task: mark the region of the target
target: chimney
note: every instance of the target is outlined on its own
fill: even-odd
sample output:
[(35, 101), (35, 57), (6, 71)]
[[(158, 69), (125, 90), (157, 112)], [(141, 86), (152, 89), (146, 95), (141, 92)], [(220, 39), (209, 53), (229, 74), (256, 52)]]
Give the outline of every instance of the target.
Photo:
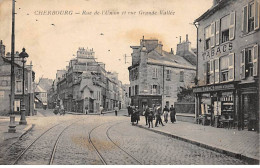
[(180, 45), (181, 43), (181, 35), (180, 37)]
[(174, 51), (172, 47), (170, 53), (171, 54), (175, 55), (174, 54)]
[(188, 38), (188, 34), (186, 34), (186, 42), (189, 42)]

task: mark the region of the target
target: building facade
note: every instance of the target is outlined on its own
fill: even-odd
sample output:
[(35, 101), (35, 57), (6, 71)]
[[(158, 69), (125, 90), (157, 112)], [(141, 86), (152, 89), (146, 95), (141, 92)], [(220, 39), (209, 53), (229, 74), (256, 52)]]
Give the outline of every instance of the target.
[(177, 94), (180, 87), (192, 87), (194, 84), (194, 80), (196, 71), (196, 67), (189, 61), (184, 57), (185, 52), (186, 56), (196, 60), (196, 56), (191, 50), (190, 43), (187, 35), (186, 41), (180, 42), (177, 48), (177, 53), (183, 54), (183, 55), (174, 55), (173, 51), (167, 52), (162, 49), (163, 45), (156, 39), (144, 39), (144, 38), (140, 40), (140, 46), (130, 46), (133, 50), (132, 55), (132, 66), (128, 67), (129, 72), (129, 76), (130, 84), (129, 94), (131, 98), (131, 105), (138, 106), (141, 110), (147, 105), (150, 107), (157, 105), (167, 106), (174, 105), (174, 102), (177, 102)]
[(198, 26), (198, 73), (197, 71), (198, 86), (193, 89), (196, 94), (196, 113), (197, 117), (202, 116), (207, 116), (208, 124), (218, 126), (222, 126), (226, 123), (238, 128), (253, 130), (258, 130), (259, 120), (259, 52), (260, 35), (259, 26), (259, 0), (215, 0), (212, 7), (195, 21)]
[[(11, 57), (10, 53), (5, 54), (5, 47), (2, 41), (0, 41), (0, 103), (0, 115), (8, 115), (10, 112), (10, 105), (11, 83), (11, 60), (10, 62)], [(25, 65), (24, 77), (25, 103), (26, 115), (33, 115), (34, 113), (34, 89), (33, 89), (35, 77), (35, 73), (32, 69), (32, 63), (29, 65)], [(16, 58), (14, 65), (15, 79), (15, 90), (14, 111), (15, 113), (20, 114), (21, 106), (21, 102), (23, 98), (23, 69), (22, 65), (21, 58)], [(19, 57), (19, 52), (16, 52), (15, 57)]]

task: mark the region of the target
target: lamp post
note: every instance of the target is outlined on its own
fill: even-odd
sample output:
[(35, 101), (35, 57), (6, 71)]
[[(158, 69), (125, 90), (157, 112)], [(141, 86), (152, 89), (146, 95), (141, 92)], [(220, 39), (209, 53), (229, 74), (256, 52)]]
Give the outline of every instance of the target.
[(22, 59), (23, 67), (23, 98), (21, 106), (21, 116), (19, 124), (22, 125), (26, 125), (27, 123), (25, 116), (25, 92), (24, 93), (25, 87), (25, 72), (24, 65), (25, 67), (26, 58), (27, 58), (30, 56), (25, 52), (25, 48), (23, 48), (21, 54), (20, 52), (19, 57), (23, 58)]
[(14, 110), (14, 97), (15, 83), (14, 66), (14, 59), (15, 37), (15, 0), (12, 0), (12, 26), (11, 43), (11, 86), (10, 103), (10, 120), (8, 132), (11, 133), (15, 133), (16, 131), (15, 119)]

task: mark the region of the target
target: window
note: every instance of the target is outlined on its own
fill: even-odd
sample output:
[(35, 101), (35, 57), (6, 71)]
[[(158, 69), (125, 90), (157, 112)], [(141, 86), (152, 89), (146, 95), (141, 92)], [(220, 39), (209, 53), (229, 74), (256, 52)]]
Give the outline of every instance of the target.
[(221, 19), (221, 42), (223, 43), (227, 41), (229, 41), (229, 29), (230, 15), (228, 15), (224, 17)]
[(253, 55), (253, 48), (249, 48), (245, 50), (245, 77), (248, 77), (253, 76), (253, 57), (252, 59)]
[(22, 81), (16, 81), (16, 93), (21, 93), (22, 91)]
[(171, 86), (170, 88), (170, 86), (166, 86), (166, 95), (170, 95)]
[(252, 3), (250, 5), (249, 3), (248, 16), (248, 32), (250, 32), (254, 30), (254, 5), (256, 4)]
[(180, 71), (180, 82), (184, 82), (184, 71)]
[(259, 29), (259, 2), (258, 0), (254, 0), (254, 1), (243, 7), (242, 13), (243, 11), (242, 24), (242, 32), (244, 33), (248, 33), (253, 31)]
[(205, 28), (205, 50), (209, 49), (210, 48), (210, 44), (211, 30), (210, 32), (211, 28), (210, 30), (211, 26), (209, 26)]
[(160, 94), (160, 86), (156, 85), (151, 85), (150, 94)]
[(138, 95), (139, 93), (139, 89), (138, 85), (135, 85), (135, 95)]
[(152, 78), (158, 78), (158, 69), (157, 68), (153, 68), (153, 73)]
[(222, 57), (220, 59), (220, 67), (221, 73), (220, 78), (221, 76), (221, 82), (226, 81), (228, 81), (228, 57), (226, 56)]
[(171, 79), (171, 70), (166, 70), (166, 80), (170, 81)]

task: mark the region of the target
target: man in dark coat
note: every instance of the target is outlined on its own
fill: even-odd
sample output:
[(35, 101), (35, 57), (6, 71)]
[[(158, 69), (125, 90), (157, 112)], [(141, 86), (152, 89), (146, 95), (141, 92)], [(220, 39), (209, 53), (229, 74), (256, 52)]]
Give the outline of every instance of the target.
[(149, 124), (148, 128), (150, 128), (151, 125), (153, 129), (153, 124), (154, 112), (151, 110), (149, 110), (148, 117), (148, 126)]
[(175, 109), (172, 104), (170, 110), (170, 115), (171, 121), (173, 124), (176, 120), (175, 116), (176, 114)]
[(155, 127), (159, 127), (157, 126), (159, 121), (159, 124), (162, 124), (163, 127), (164, 125), (162, 122), (161, 116), (162, 110), (160, 106), (159, 105), (156, 109), (156, 120)]
[(148, 116), (150, 112), (150, 108), (149, 110), (148, 106), (146, 106), (145, 113), (144, 112), (145, 117), (146, 125), (148, 125)]

